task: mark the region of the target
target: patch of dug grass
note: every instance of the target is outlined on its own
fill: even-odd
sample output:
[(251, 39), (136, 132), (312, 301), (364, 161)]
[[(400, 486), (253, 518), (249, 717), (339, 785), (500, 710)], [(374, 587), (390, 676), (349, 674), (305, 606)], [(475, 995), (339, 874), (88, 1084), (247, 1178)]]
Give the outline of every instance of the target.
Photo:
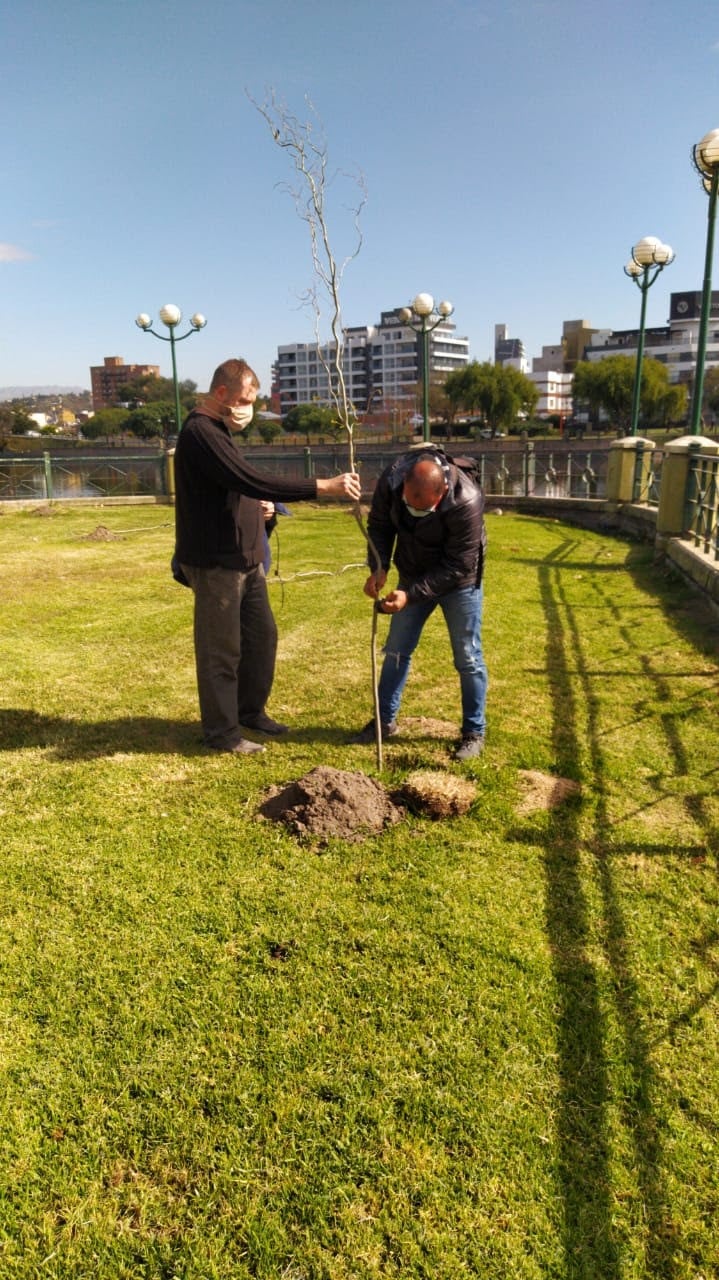
[[(361, 569), (270, 585), (281, 637), (273, 710), (294, 729), (257, 761), (208, 756), (199, 745), (191, 648), (191, 597), (168, 577), (173, 530), (158, 508), (67, 510), (41, 521), (18, 512), (0, 518), (8, 626), (1, 634), (0, 750), (3, 764), (0, 959), (1, 1100), (0, 1273), (25, 1277), (339, 1278), (595, 1276), (615, 1280), (719, 1274), (717, 1247), (717, 840), (716, 633), (684, 588), (654, 576), (645, 550), (554, 524), (507, 517), (491, 522), (484, 637), (491, 678), (488, 745), (482, 758), (462, 768), (451, 761), (448, 735), (422, 732), (422, 722), (459, 724), (458, 686), (441, 617), (431, 619), (405, 693), (406, 732), (386, 745), (384, 783), (394, 788), (413, 770), (441, 770), (478, 788), (470, 813), (443, 823), (415, 817), (357, 845), (338, 838), (313, 852), (280, 827), (254, 820), (261, 795), (321, 765), (376, 774), (373, 749), (349, 747), (346, 736), (372, 714), (368, 686), (370, 616)], [(362, 560), (355, 523), (342, 511), (307, 507), (282, 524), (282, 567), (287, 576)], [(520, 814), (520, 768), (576, 780), (582, 797), (550, 811)], [(99, 541), (83, 537), (100, 523), (122, 538)]]

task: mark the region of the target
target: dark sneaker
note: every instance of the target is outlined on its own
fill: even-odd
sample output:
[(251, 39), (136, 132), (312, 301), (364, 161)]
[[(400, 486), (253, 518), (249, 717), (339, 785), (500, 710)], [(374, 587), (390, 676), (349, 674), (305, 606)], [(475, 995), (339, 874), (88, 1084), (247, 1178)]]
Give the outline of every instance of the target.
[(242, 727), (269, 735), (278, 736), (289, 732), (289, 726), (272, 719), (263, 712), (244, 717), (239, 720)]
[(266, 749), (262, 744), (253, 742), (244, 738), (240, 738), (235, 744), (228, 746), (214, 746), (210, 749), (217, 751), (242, 755), (247, 755), (264, 752)]
[(479, 757), (483, 752), (485, 740), (483, 735), (475, 734), (464, 735), (461, 741), (455, 752), (455, 759), (459, 761), (466, 761)]
[[(355, 745), (366, 745), (376, 742), (376, 731), (375, 720), (371, 719), (363, 729), (349, 739), (350, 744)], [(388, 723), (382, 723), (381, 728), (381, 733), (382, 741), (395, 736), (399, 733), (399, 728), (396, 721), (392, 721)]]

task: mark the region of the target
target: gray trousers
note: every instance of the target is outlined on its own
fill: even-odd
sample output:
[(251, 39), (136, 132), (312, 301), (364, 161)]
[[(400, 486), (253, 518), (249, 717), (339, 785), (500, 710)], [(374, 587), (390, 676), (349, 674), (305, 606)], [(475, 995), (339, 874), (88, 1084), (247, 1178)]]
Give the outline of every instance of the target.
[(219, 567), (203, 568), (182, 564), (182, 569), (194, 593), (194, 640), (197, 682), (203, 735), (207, 745), (217, 748), (233, 747), (242, 736), (240, 725), (244, 718), (263, 712), (273, 684), (277, 644), (277, 629), (269, 601), (264, 570), (261, 564), (247, 573)]

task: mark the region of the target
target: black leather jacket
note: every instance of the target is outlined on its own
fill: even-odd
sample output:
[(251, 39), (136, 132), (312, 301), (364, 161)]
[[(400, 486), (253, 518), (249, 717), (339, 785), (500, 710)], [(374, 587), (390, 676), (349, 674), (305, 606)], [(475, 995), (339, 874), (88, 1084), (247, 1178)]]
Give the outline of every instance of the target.
[[(456, 588), (481, 584), (484, 564), (486, 534), (483, 516), (484, 502), (482, 491), (471, 476), (465, 474), (449, 460), (444, 459), (448, 490), (437, 509), (425, 517), (412, 517), (403, 502), (402, 491), (407, 456), (403, 456), (384, 470), (377, 483), (368, 520), (368, 532), (386, 571), (393, 558), (399, 574), (399, 585), (407, 594), (410, 603), (435, 599)], [(369, 563), (371, 568), (376, 568), (370, 552)]]

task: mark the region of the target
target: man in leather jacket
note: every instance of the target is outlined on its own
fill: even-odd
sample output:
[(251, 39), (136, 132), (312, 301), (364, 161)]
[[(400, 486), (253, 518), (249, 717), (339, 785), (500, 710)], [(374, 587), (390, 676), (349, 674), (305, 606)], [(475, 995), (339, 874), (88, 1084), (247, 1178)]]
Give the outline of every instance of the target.
[[(464, 761), (480, 756), (485, 742), (487, 677), (481, 642), (484, 561), (486, 540), (482, 492), (475, 480), (434, 447), (423, 447), (403, 456), (384, 470), (377, 483), (368, 520), (368, 535), (380, 561), (378, 567), (370, 550), (370, 572), (363, 591), (377, 602), (377, 609), (392, 616), (379, 683), (379, 708), (383, 740), (398, 733), (397, 717), (412, 658), (426, 621), (438, 606), (442, 610), (449, 633), (455, 668), (459, 674), (462, 709), (461, 737), (454, 758)], [(392, 559), (399, 573), (398, 587), (381, 598)], [(366, 744), (376, 739), (374, 719), (351, 741)]]

